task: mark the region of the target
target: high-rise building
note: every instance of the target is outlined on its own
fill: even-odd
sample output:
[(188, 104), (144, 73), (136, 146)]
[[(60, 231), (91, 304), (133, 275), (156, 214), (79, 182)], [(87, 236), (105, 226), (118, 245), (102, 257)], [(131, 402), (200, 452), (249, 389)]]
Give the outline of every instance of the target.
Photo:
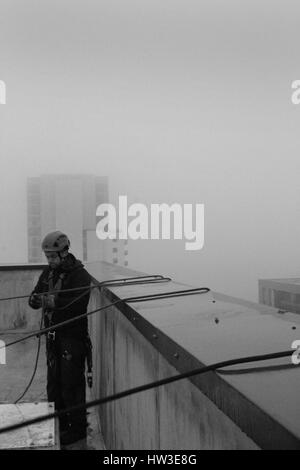
[(118, 228), (116, 231), (116, 237), (113, 239), (109, 239), (105, 240), (105, 250), (103, 260), (111, 263), (123, 266), (128, 266), (128, 239), (119, 239), (120, 232)]
[(99, 204), (108, 202), (108, 178), (104, 176), (80, 175), (46, 175), (28, 178), (27, 184), (28, 220), (28, 262), (40, 262), (45, 261), (41, 248), (41, 241), (48, 232), (55, 230), (60, 230), (67, 233), (71, 241), (71, 248), (79, 259), (86, 261), (100, 260), (104, 258), (104, 243), (96, 237), (96, 209)]
[(300, 278), (289, 278), (285, 279), (259, 279), (259, 303), (261, 303), (272, 306), (278, 308), (280, 313), (284, 313), (284, 311), (287, 311), (300, 314)]

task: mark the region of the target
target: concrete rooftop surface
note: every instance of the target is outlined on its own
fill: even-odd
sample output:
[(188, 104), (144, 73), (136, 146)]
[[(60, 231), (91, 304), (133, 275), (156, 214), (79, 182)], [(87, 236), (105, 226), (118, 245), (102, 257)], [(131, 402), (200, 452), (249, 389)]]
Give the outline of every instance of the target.
[[(36, 358), (38, 343), (38, 338), (33, 338), (23, 341), (6, 349), (6, 365), (0, 365), (0, 404), (12, 404), (21, 396), (30, 380), (33, 372)], [(41, 339), (41, 347), (37, 371), (33, 382), (27, 393), (19, 403), (26, 403), (47, 402), (46, 389), (46, 366), (45, 343), (45, 338)], [(88, 415), (88, 432), (86, 441), (79, 441), (71, 445), (63, 447), (67, 450), (104, 450), (105, 448), (99, 426), (99, 422), (95, 410), (91, 408)], [(0, 339), (6, 343), (20, 339), (29, 333), (19, 331), (0, 333)], [(87, 400), (90, 400), (89, 391), (87, 388)], [(1, 447), (1, 434), (0, 436), (0, 449)]]

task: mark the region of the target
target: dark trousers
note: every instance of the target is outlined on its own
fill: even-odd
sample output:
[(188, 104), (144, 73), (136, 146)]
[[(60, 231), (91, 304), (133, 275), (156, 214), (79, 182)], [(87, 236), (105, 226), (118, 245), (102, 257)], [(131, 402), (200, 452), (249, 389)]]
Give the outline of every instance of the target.
[[(54, 402), (56, 410), (63, 410), (70, 407), (81, 404), (86, 403), (85, 363), (86, 353), (84, 341), (79, 339), (67, 338), (56, 336), (55, 340), (47, 338), (47, 391), (48, 401)], [(87, 423), (86, 416), (86, 410), (73, 412), (64, 417), (59, 418), (61, 429), (70, 429), (81, 432), (86, 432)]]

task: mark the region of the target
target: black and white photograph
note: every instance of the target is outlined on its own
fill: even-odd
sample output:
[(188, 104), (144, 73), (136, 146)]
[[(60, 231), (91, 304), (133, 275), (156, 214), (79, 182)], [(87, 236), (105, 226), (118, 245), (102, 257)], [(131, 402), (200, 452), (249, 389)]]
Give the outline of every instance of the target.
[(0, 0), (0, 451), (82, 450), (102, 465), (199, 465), (205, 450), (300, 450), (300, 58), (300, 3), (292, 0)]

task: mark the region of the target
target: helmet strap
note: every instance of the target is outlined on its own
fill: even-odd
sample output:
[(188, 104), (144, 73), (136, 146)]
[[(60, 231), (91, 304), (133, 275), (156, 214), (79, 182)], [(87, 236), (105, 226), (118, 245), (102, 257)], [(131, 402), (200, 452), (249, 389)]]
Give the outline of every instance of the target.
[(60, 259), (63, 260), (67, 257), (68, 253), (68, 250), (65, 249), (59, 252), (58, 253)]

